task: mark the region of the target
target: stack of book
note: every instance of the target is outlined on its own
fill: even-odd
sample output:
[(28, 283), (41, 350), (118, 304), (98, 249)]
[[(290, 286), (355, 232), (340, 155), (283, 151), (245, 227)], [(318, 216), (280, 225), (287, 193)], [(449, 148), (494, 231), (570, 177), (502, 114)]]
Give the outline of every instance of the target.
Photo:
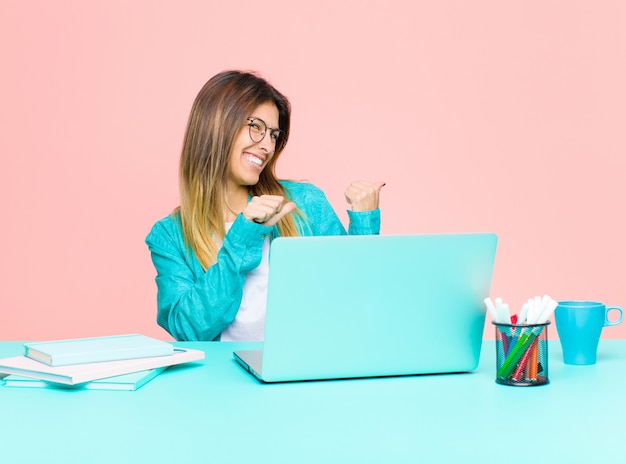
[(0, 374), (9, 374), (3, 378), (5, 387), (36, 387), (78, 389), (97, 389), (136, 390), (154, 378), (169, 366), (204, 359), (204, 351), (178, 348), (169, 343), (138, 334), (64, 340), (24, 344), (24, 355), (0, 359)]

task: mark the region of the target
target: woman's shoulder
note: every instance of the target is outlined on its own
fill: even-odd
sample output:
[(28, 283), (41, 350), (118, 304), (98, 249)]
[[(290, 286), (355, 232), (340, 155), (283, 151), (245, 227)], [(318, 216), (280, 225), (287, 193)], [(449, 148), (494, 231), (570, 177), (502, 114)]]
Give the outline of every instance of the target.
[(146, 238), (146, 242), (150, 243), (165, 242), (169, 242), (173, 238), (180, 236), (182, 232), (180, 222), (180, 218), (178, 212), (173, 212), (155, 222)]
[(305, 197), (314, 197), (325, 198), (325, 194), (320, 188), (309, 182), (305, 181), (281, 180), (280, 182), (287, 191), (290, 196), (294, 199)]

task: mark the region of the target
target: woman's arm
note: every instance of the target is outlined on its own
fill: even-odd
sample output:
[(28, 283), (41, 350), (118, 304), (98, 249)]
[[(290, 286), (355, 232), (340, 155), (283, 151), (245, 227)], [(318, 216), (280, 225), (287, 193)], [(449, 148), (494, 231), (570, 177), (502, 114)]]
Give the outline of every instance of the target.
[(307, 223), (302, 230), (303, 235), (347, 235), (345, 234), (356, 235), (378, 234), (380, 230), (380, 212), (378, 208), (366, 211), (347, 211), (349, 220), (348, 233), (346, 230), (322, 190), (310, 183), (290, 182), (284, 180), (284, 184), (287, 189), (288, 195), (304, 215)]
[(214, 340), (234, 320), (241, 302), (243, 285), (246, 273), (257, 267), (261, 260), (262, 243), (273, 228), (247, 221), (240, 215), (235, 221), (224, 239), (224, 243), (218, 254), (217, 262), (204, 271), (192, 251), (185, 246), (179, 225), (173, 217), (157, 222), (146, 239), (156, 271), (158, 317), (157, 322), (177, 340)]

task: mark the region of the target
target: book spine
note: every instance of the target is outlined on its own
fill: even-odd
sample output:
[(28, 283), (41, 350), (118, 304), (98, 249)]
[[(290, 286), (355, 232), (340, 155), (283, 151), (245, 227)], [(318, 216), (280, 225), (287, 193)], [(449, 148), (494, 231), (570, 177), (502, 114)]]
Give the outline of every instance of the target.
[(51, 358), (50, 366), (61, 366), (77, 364), (94, 363), (99, 362), (118, 361), (132, 359), (146, 358), (163, 356), (167, 356), (173, 354), (173, 348), (166, 347), (152, 348), (146, 349), (120, 352), (82, 353), (69, 353), (63, 356), (59, 355)]

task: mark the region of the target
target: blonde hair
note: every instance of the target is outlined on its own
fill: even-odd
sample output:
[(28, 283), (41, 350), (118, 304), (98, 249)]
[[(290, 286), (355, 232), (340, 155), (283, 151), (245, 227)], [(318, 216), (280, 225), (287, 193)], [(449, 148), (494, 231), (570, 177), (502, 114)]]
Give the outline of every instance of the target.
[[(192, 107), (183, 144), (179, 170), (180, 205), (173, 213), (179, 213), (185, 243), (194, 253), (205, 270), (216, 261), (219, 248), (225, 234), (225, 224), (223, 213), (225, 206), (224, 185), (228, 170), (229, 158), (234, 139), (253, 110), (263, 103), (271, 102), (276, 105), (279, 115), (279, 127), (288, 139), (290, 123), (290, 102), (265, 80), (249, 72), (227, 71), (212, 77), (199, 92)], [(284, 147), (284, 143), (276, 152), (260, 175), (259, 182), (248, 189), (253, 196), (267, 194), (288, 196), (288, 192), (279, 182), (275, 174), (275, 165)], [(299, 234), (294, 214), (288, 214), (277, 223), (278, 231), (281, 236), (295, 236)]]

